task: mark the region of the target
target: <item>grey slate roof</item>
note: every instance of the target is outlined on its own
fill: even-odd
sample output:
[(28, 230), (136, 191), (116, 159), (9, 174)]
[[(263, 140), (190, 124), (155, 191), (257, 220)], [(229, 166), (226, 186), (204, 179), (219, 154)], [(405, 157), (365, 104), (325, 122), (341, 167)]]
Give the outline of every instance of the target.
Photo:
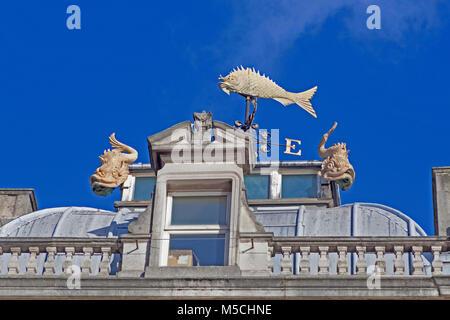
[(90, 238), (97, 237), (114, 238), (123, 233), (127, 233), (128, 224), (133, 220), (137, 218), (140, 212), (124, 208), (118, 212), (114, 212), (98, 209), (83, 207), (61, 207), (59, 208), (43, 209), (20, 217), (14, 220), (0, 228), (0, 237), (85, 237)]
[(425, 236), (426, 234), (419, 225), (406, 215), (397, 210), (380, 204), (364, 203), (353, 203), (334, 208), (316, 208), (301, 206), (281, 206), (277, 205), (263, 206), (256, 206), (252, 208), (257, 220), (262, 224), (268, 232), (272, 232), (277, 236)]
[[(137, 218), (140, 212), (126, 208), (121, 209), (118, 213), (114, 212), (86, 207), (61, 207), (59, 208), (45, 209), (33, 212), (20, 217), (12, 221), (0, 228), (0, 237), (59, 237), (116, 238), (121, 234), (128, 233), (128, 224)], [(11, 257), (11, 253), (6, 253), (0, 256), (0, 263), (1, 273), (5, 274), (7, 270), (7, 265)], [(26, 268), (26, 264), (29, 258), (29, 253), (24, 253), (19, 256), (19, 264), (20, 274), (24, 273)], [(38, 274), (41, 274), (47, 257), (47, 253), (40, 253), (37, 257), (37, 264)], [(65, 257), (60, 255), (55, 256), (56, 274), (61, 274)], [(120, 256), (113, 254), (111, 257), (111, 274), (116, 274)], [(97, 255), (92, 255), (92, 261), (93, 269), (96, 270), (101, 260), (101, 256)], [(82, 255), (75, 255), (73, 258), (73, 264), (80, 266), (84, 258)], [(94, 270), (94, 275), (98, 272)]]

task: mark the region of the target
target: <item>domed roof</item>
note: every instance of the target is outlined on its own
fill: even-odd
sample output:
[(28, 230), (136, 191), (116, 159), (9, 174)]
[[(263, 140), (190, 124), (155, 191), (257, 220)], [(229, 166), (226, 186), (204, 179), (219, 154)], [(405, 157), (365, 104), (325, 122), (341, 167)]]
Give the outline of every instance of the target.
[(85, 207), (60, 207), (40, 210), (24, 215), (8, 223), (0, 228), (0, 237), (82, 237), (93, 238), (97, 237), (110, 238), (114, 238), (123, 233), (128, 233), (128, 225), (132, 220), (136, 219), (140, 212), (131, 211), (126, 209), (115, 212), (104, 210)]
[(252, 209), (257, 219), (265, 228), (266, 232), (272, 232), (277, 236), (425, 236), (426, 234), (422, 228), (413, 220), (408, 216), (397, 210), (384, 205), (371, 203), (355, 203), (333, 208), (325, 208), (301, 206), (256, 206)]
[[(413, 220), (398, 210), (380, 204), (366, 203), (355, 203), (333, 208), (323, 208), (299, 206), (258, 206), (251, 208), (257, 219), (265, 228), (266, 232), (273, 232), (275, 236), (426, 236), (424, 230)], [(137, 218), (144, 209), (138, 211), (122, 208), (117, 212), (84, 207), (62, 207), (39, 210), (20, 217), (12, 221), (0, 228), (0, 237), (59, 237), (116, 238), (121, 234), (128, 233), (128, 224)]]

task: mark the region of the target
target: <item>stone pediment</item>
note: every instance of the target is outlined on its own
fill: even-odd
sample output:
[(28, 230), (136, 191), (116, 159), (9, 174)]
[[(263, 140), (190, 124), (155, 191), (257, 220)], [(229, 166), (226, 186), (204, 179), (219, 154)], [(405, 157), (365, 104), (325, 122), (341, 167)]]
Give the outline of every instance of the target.
[(192, 123), (189, 121), (184, 121), (173, 126), (151, 136), (147, 138), (150, 157), (150, 160), (152, 167), (155, 171), (159, 170), (162, 166), (158, 158), (158, 155), (165, 151), (170, 151), (175, 144), (184, 141), (188, 142), (192, 140)]
[(160, 169), (167, 163), (199, 163), (203, 162), (224, 163), (235, 163), (243, 169), (245, 173), (249, 172), (256, 162), (256, 154), (253, 136), (251, 132), (245, 132), (220, 121), (212, 121), (212, 117), (211, 113), (201, 112), (203, 113), (194, 113), (194, 123), (187, 121), (182, 122), (175, 125), (158, 133), (148, 137), (148, 145), (152, 167), (156, 172)]
[(235, 128), (223, 122), (214, 120), (212, 123), (212, 128), (213, 134), (217, 142), (218, 141), (223, 141), (224, 143), (228, 143), (236, 141), (243, 143), (249, 138), (250, 132), (245, 132), (241, 130)]

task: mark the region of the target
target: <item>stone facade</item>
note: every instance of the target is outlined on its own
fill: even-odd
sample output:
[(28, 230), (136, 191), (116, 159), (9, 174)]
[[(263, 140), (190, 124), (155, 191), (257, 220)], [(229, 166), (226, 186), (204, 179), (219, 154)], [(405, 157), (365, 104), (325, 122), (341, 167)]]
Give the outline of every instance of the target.
[(432, 168), (432, 179), (433, 193), (434, 215), (434, 219), (435, 233), (439, 235), (446, 236), (450, 236), (450, 167), (441, 167), (439, 168)]
[[(397, 210), (377, 204), (355, 203), (341, 206), (336, 183), (319, 177), (322, 161), (256, 163), (255, 147), (249, 134), (212, 119), (207, 112), (194, 116), (195, 123), (183, 122), (148, 138), (151, 164), (130, 164), (129, 175), (122, 187), (122, 200), (115, 203), (117, 212), (78, 207), (54, 208), (37, 211), (33, 192), (15, 193), (15, 206), (9, 205), (11, 198), (0, 202), (11, 218), (32, 211), (0, 228), (0, 297), (43, 298), (205, 298), (274, 299), (331, 298), (341, 299), (364, 298), (450, 298), (450, 242), (446, 234), (449, 212), (446, 168), (433, 169), (433, 187), (435, 198), (435, 220), (440, 236), (427, 236), (413, 220)], [(224, 262), (216, 265), (168, 266), (169, 239), (174, 230), (179, 233), (200, 234), (224, 234)], [(184, 195), (223, 195), (226, 199), (226, 223), (185, 226), (183, 231), (170, 224), (173, 196)], [(257, 197), (250, 198), (251, 190), (245, 179), (252, 176), (264, 176), (265, 189)], [(145, 199), (135, 197), (140, 178), (151, 178), (154, 182)], [(309, 189), (308, 193), (298, 193), (297, 186)], [(12, 196), (0, 191), (0, 200)], [(293, 191), (288, 189), (290, 181), (294, 181)], [(173, 157), (174, 148), (182, 152)], [(23, 195), (27, 196), (28, 202), (20, 200)]]
[(0, 227), (5, 224), (23, 215), (37, 210), (37, 204), (35, 195), (33, 189), (0, 189)]

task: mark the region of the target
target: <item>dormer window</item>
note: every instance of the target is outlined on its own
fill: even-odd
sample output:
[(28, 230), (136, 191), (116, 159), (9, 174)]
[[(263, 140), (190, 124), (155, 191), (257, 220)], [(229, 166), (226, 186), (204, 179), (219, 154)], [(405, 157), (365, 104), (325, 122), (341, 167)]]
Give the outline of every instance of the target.
[(134, 188), (134, 192), (133, 199), (136, 200), (149, 200), (151, 199), (151, 195), (154, 188), (156, 182), (156, 178), (153, 176), (137, 176), (135, 179)]
[(245, 185), (247, 192), (247, 199), (270, 199), (270, 175), (254, 174), (251, 175), (247, 175), (244, 177)]
[(283, 174), (282, 177), (281, 198), (317, 198), (319, 192), (318, 185), (318, 176), (315, 174), (305, 174), (301, 175), (291, 174)]
[(161, 265), (176, 266), (214, 266), (227, 265), (228, 261), (228, 243), (230, 228), (229, 218), (230, 216), (230, 193), (226, 192), (170, 192), (167, 197), (167, 208), (163, 238), (167, 241), (163, 241), (163, 247), (161, 258)]
[(224, 193), (210, 193), (208, 196), (203, 193), (199, 193), (199, 195), (194, 195), (191, 193), (176, 193), (168, 197), (169, 204), (172, 208), (171, 213), (168, 217), (172, 226), (179, 225), (217, 225), (222, 226), (227, 225), (228, 194)]

